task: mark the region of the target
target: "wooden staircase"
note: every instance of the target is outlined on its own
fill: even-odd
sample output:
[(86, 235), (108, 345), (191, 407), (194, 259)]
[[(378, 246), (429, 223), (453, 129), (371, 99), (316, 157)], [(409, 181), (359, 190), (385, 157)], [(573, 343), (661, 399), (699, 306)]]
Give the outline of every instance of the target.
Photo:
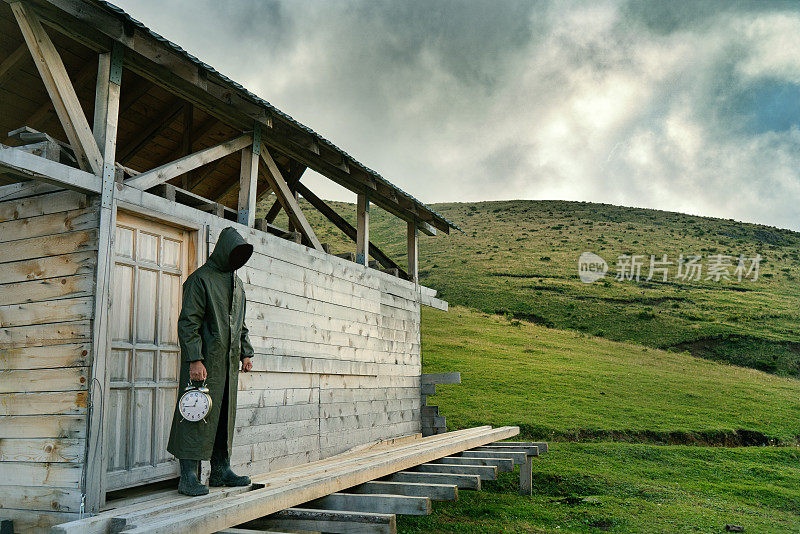
[(396, 533), (396, 514), (425, 515), (431, 513), (431, 500), (456, 500), (460, 489), (480, 490), (482, 481), (495, 479), (498, 472), (512, 471), (514, 465), (520, 465), (520, 492), (530, 495), (532, 459), (548, 449), (545, 443), (500, 441), (519, 434), (518, 427), (477, 427), (425, 437), (418, 434), (358, 447), (342, 454), (325, 459), (252, 477), (253, 486), (249, 488), (215, 488), (206, 496), (189, 498), (172, 491), (158, 493), (151, 499), (119, 506), (92, 517), (55, 526), (52, 532), (89, 534), (112, 533), (206, 533), (249, 534), (295, 530), (333, 532)]

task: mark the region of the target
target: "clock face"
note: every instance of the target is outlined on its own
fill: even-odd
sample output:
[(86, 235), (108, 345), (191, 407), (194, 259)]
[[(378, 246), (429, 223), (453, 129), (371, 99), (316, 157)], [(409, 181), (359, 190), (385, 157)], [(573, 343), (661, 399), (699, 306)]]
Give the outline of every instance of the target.
[(185, 420), (192, 422), (196, 422), (206, 417), (211, 408), (211, 401), (210, 396), (197, 390), (191, 390), (184, 393), (181, 397), (179, 404), (179, 409), (180, 413)]

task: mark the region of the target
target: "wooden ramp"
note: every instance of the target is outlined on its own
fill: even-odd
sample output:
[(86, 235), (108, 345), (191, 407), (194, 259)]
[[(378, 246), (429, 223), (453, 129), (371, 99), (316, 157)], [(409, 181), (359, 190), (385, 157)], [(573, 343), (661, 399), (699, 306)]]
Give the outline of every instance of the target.
[(251, 488), (213, 489), (209, 495), (191, 498), (180, 495), (175, 491), (161, 492), (150, 499), (107, 511), (92, 517), (55, 526), (52, 532), (89, 534), (124, 533), (169, 533), (260, 532), (294, 530), (311, 530), (331, 532), (395, 532), (395, 514), (424, 515), (430, 513), (430, 500), (456, 500), (459, 489), (480, 489), (481, 480), (494, 480), (498, 471), (511, 471), (515, 463), (520, 465), (521, 492), (530, 493), (531, 458), (546, 450), (546, 444), (526, 442), (499, 442), (519, 434), (518, 427), (493, 428), (486, 426), (424, 437), (415, 435), (363, 446), (326, 459), (251, 477), (254, 483)]

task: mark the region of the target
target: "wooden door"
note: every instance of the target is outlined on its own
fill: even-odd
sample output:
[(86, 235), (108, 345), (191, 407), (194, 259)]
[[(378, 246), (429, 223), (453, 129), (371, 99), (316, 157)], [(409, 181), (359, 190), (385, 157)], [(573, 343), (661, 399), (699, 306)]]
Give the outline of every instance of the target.
[(192, 263), (194, 236), (185, 230), (118, 212), (114, 245), (114, 271), (112, 281), (111, 352), (108, 364), (109, 382), (105, 427), (107, 439), (107, 471), (106, 490), (112, 490), (169, 478), (178, 475), (177, 461), (166, 450), (174, 407), (178, 390), (179, 354), (177, 323), (181, 305), (181, 289)]

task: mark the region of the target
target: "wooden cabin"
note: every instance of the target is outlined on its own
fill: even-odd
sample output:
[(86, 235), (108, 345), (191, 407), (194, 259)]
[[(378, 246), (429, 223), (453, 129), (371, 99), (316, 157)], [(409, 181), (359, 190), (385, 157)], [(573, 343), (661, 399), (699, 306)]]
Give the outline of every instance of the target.
[[(183, 279), (206, 260), (222, 228), (233, 226), (256, 248), (252, 259), (240, 272), (248, 297), (247, 322), (256, 351), (254, 372), (240, 376), (233, 463), (238, 473), (251, 474), (312, 462), (378, 440), (438, 430), (436, 414), (423, 422), (421, 395), (420, 304), (447, 307), (417, 281), (418, 236), (449, 232), (453, 224), (326, 140), (110, 4), (99, 0), (25, 0), (0, 3), (0, 370), (0, 519), (12, 520), (15, 532), (36, 532), (101, 511), (114, 496), (176, 479), (178, 463), (165, 450), (178, 384), (179, 350), (176, 329)], [(408, 253), (400, 265), (369, 241), (369, 209), (385, 209), (407, 227)], [(359, 213), (354, 228), (301, 182), (309, 168), (353, 192)], [(299, 194), (353, 240), (352, 259), (332, 255), (318, 238), (298, 205)], [(281, 210), (288, 216), (289, 228), (272, 224)], [(271, 206), (264, 217), (255, 217), (259, 201)]]

